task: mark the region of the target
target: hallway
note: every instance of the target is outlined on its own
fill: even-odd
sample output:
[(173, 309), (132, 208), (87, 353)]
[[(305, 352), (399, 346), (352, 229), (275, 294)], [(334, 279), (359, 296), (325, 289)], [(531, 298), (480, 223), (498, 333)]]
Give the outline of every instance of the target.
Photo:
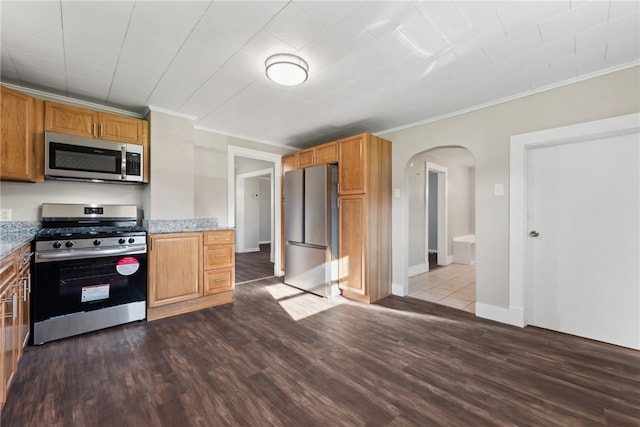
[(260, 244), (260, 251), (256, 252), (235, 253), (235, 284), (241, 284), (269, 277), (273, 277), (274, 265), (270, 260), (270, 244)]
[(439, 266), (435, 269), (429, 272), (414, 276), (409, 278), (409, 296), (415, 298), (475, 313), (476, 286), (475, 279), (475, 265), (451, 264), (445, 266)]

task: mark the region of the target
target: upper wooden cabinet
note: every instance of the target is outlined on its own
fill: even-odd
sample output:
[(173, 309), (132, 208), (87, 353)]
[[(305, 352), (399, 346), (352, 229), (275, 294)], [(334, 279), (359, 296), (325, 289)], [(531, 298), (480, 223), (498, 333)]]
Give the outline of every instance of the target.
[(282, 158), (282, 177), (288, 171), (296, 169), (297, 162), (297, 158), (295, 152), (294, 154), (284, 155)]
[(144, 142), (143, 136), (144, 132), (143, 128), (144, 120), (105, 113), (99, 113), (99, 133), (100, 137), (109, 140), (139, 144), (143, 144)]
[(339, 195), (360, 194), (366, 193), (367, 187), (366, 172), (368, 156), (368, 141), (372, 135), (364, 134), (344, 139), (338, 141), (339, 173)]
[(113, 141), (140, 144), (145, 144), (145, 121), (140, 119), (106, 113), (68, 105), (51, 102), (45, 102), (45, 130), (50, 131), (94, 138), (100, 138)]
[(2, 179), (24, 181), (44, 181), (44, 152), (42, 128), (42, 102), (20, 92), (1, 86), (1, 113), (0, 117), (1, 137), (0, 146), (1, 160), (0, 167)]
[(337, 142), (334, 141), (320, 145), (315, 147), (315, 165), (325, 164), (329, 164), (338, 163), (339, 159), (338, 160)]
[(296, 155), (297, 160), (296, 165), (297, 165), (297, 169), (309, 167), (315, 165), (315, 148), (311, 148), (297, 152)]
[(332, 164), (338, 162), (338, 158), (337, 143), (334, 141), (304, 150), (300, 151), (296, 153), (296, 169), (304, 168), (324, 164)]

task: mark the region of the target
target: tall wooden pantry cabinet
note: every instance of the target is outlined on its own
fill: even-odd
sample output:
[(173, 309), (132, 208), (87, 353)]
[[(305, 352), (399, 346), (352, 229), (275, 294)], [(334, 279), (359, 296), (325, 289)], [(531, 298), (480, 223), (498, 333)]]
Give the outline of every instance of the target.
[[(370, 304), (391, 294), (391, 142), (367, 133), (361, 134), (317, 146), (283, 157), (283, 179), (286, 171), (325, 163), (338, 164), (339, 234), (339, 286), (343, 296)], [(283, 191), (283, 203), (287, 202)], [(282, 229), (286, 220), (283, 216)]]

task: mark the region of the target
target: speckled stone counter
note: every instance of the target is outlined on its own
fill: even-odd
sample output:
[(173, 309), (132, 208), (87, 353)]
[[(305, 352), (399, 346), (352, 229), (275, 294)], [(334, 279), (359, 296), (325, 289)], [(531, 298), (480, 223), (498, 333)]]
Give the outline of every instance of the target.
[(40, 228), (40, 222), (24, 222), (15, 221), (11, 222), (0, 222), (0, 257), (4, 257), (27, 243), (31, 242)]
[(169, 233), (190, 232), (205, 231), (226, 230), (233, 229), (229, 227), (219, 226), (216, 218), (196, 218), (194, 219), (160, 220), (144, 220), (143, 225), (149, 233), (155, 234), (160, 233)]

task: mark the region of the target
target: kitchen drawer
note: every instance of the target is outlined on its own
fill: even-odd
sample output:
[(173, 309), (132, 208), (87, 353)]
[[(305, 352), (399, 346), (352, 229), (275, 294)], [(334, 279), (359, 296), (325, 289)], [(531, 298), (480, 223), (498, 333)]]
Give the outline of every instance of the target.
[(16, 251), (16, 256), (15, 258), (18, 270), (23, 271), (24, 269), (29, 267), (30, 263), (31, 253), (31, 249), (29, 244), (22, 247)]
[(233, 267), (235, 259), (234, 246), (233, 244), (228, 244), (224, 245), (220, 245), (204, 246), (204, 270), (228, 267)]
[(13, 285), (13, 281), (16, 275), (16, 269), (15, 260), (14, 256), (6, 256), (0, 260), (0, 292), (2, 292), (5, 287), (9, 287)]
[(204, 272), (204, 295), (209, 295), (226, 291), (232, 290), (233, 286), (233, 273), (234, 269), (231, 267), (206, 271)]
[(204, 233), (204, 245), (231, 244), (235, 242), (234, 235), (234, 230), (223, 230), (219, 231), (212, 231)]

